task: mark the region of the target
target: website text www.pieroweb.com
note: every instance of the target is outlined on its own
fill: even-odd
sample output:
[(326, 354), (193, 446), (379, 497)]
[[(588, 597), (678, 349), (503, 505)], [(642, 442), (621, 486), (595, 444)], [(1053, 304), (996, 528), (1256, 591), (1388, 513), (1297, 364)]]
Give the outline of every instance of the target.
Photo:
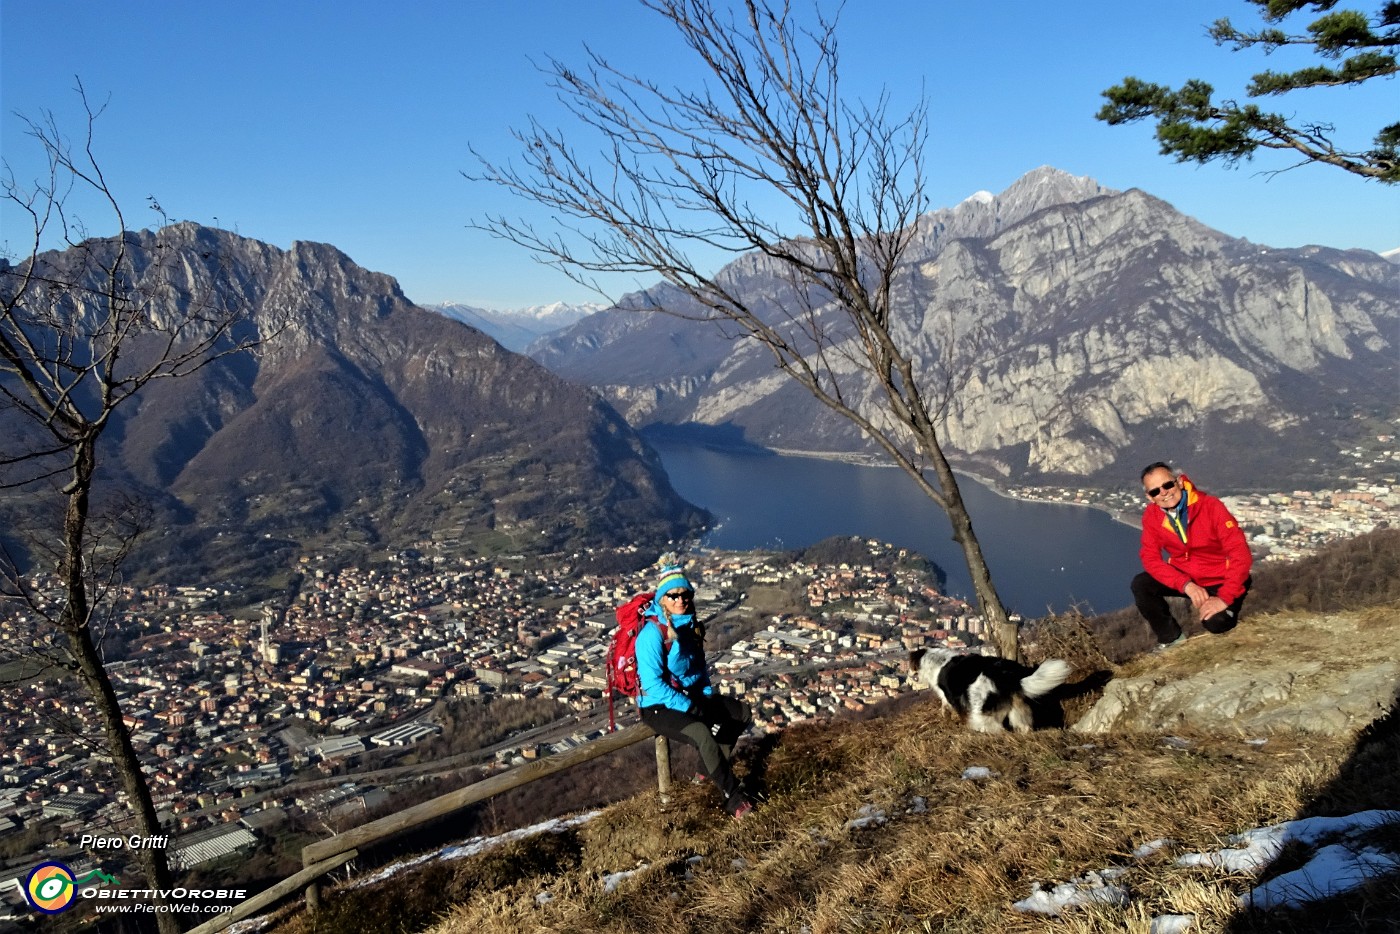
[[(92, 900), (94, 910), (100, 913), (145, 913), (217, 914), (232, 910), (236, 903), (247, 897), (247, 891), (242, 889), (199, 889), (178, 887), (166, 890), (142, 889), (112, 889), (104, 888), (80, 892), (80, 896)], [(160, 899), (159, 903), (146, 899)]]
[(230, 910), (247, 896), (247, 889), (180, 887), (167, 889), (125, 888), (118, 878), (98, 869), (78, 874), (62, 862), (48, 861), (36, 866), (25, 879), (24, 894), (31, 907), (41, 914), (61, 914), (84, 902), (98, 913), (149, 913), (216, 914)]

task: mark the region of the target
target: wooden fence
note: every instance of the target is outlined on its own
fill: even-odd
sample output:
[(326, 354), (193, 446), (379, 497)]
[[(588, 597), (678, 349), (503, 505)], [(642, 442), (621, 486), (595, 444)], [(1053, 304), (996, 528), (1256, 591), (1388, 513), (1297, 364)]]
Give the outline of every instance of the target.
[[(302, 849), (303, 870), (191, 930), (188, 934), (214, 934), (304, 889), (308, 912), (317, 911), (321, 901), (320, 879), (366, 852), (394, 838), (443, 819), (471, 805), (653, 737), (652, 729), (638, 723), (561, 753), (535, 761), (309, 845)], [(670, 779), (669, 747), (665, 737), (655, 736), (659, 791), (664, 796), (669, 793)]]

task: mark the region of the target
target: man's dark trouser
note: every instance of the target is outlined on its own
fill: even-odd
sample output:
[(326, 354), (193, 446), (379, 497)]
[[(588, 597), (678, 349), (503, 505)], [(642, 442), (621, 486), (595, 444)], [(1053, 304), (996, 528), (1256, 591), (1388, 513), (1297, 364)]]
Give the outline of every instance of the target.
[[(1147, 573), (1143, 571), (1133, 579), (1131, 587), (1138, 610), (1151, 627), (1159, 643), (1171, 643), (1183, 633), (1172, 615), (1171, 609), (1167, 602), (1167, 597), (1187, 597), (1184, 593), (1166, 586)], [(1223, 611), (1202, 620), (1202, 626), (1211, 633), (1220, 634), (1234, 628), (1238, 621), (1242, 606), (1252, 583), (1252, 576), (1244, 581), (1244, 592)], [(1213, 596), (1218, 594), (1220, 584), (1204, 588)]]
[(641, 708), (641, 720), (657, 734), (691, 745), (699, 752), (704, 773), (725, 798), (726, 808), (731, 811), (742, 802), (739, 785), (730, 767), (734, 744), (749, 726), (750, 712), (748, 706), (735, 698), (712, 695), (701, 698), (699, 717), (658, 705)]

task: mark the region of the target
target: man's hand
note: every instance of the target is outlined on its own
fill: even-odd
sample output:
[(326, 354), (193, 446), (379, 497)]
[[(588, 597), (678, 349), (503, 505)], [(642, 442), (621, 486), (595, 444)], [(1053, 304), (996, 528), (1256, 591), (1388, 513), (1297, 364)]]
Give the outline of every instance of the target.
[(1210, 615), (1204, 612), (1203, 606), (1210, 601), (1217, 599), (1211, 597), (1205, 588), (1193, 582), (1186, 585), (1183, 591), (1192, 602), (1193, 606), (1205, 616)]
[(1200, 615), (1202, 619), (1207, 619), (1227, 609), (1228, 605), (1224, 601), (1217, 597), (1209, 597), (1204, 603), (1199, 606)]

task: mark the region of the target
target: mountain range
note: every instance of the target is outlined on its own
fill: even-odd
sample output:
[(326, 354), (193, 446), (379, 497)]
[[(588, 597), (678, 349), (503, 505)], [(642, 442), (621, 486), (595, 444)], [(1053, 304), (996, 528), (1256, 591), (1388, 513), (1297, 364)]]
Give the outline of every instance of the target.
[(494, 310), (457, 303), (429, 304), (421, 306), (475, 328), (487, 334), (509, 350), (523, 352), (530, 343), (543, 336), (574, 324), (591, 314), (604, 310), (607, 306), (600, 303), (571, 304), (557, 302), (516, 309)]
[[(643, 302), (686, 313), (685, 301), (663, 285), (557, 330), (546, 330), (588, 309), (551, 307), (503, 316), (543, 332), (525, 358), (460, 320), (462, 306), (427, 311), (408, 302), (392, 277), (363, 269), (330, 245), (296, 242), (288, 250), (187, 223), (125, 235), (139, 257), (164, 253), (165, 261), (133, 267), (131, 285), (144, 291), (164, 277), (155, 315), (183, 315), (202, 294), (245, 310), (249, 333), (270, 337), (256, 353), (227, 358), (182, 379), (153, 382), (130, 409), (119, 410), (103, 450), (102, 491), (132, 491), (156, 506), (162, 535), (146, 537), (138, 563), (170, 580), (269, 572), (309, 548), (361, 550), (426, 542), (477, 551), (539, 552), (635, 542), (650, 548), (697, 530), (707, 517), (675, 494), (655, 455), (634, 430), (674, 427), (779, 450), (839, 454), (871, 451), (865, 439), (776, 372), (762, 347), (709, 325), (631, 310)], [(896, 292), (896, 333), (932, 375), (956, 374), (940, 426), (957, 464), (1012, 481), (1121, 485), (1139, 464), (1168, 457), (1218, 484), (1242, 488), (1326, 481), (1341, 470), (1343, 445), (1366, 434), (1394, 433), (1399, 389), (1400, 267), (1372, 252), (1325, 248), (1273, 249), (1213, 231), (1142, 191), (1118, 192), (1056, 170), (1040, 168), (997, 195), (985, 192), (922, 217)], [(802, 302), (770, 260), (749, 254), (721, 273), (779, 315), (785, 301)], [(77, 250), (43, 256), (58, 278), (80, 281)], [(0, 437), (19, 438), (14, 412), (0, 411)], [(16, 546), (15, 522), (0, 522), (0, 545)], [(855, 398), (871, 408), (869, 386), (856, 386)]]
[[(1217, 483), (1248, 487), (1280, 482), (1324, 482), (1339, 466), (1341, 445), (1393, 422), (1399, 412), (1400, 268), (1375, 253), (1315, 246), (1278, 250), (1214, 231), (1141, 190), (1115, 191), (1049, 167), (1030, 172), (998, 195), (981, 191), (958, 205), (923, 215), (896, 284), (894, 333), (919, 362), (932, 397), (949, 385), (940, 428), (956, 464), (1014, 481), (1120, 485), (1140, 464), (1163, 458), (1201, 468)], [(753, 339), (727, 337), (718, 326), (633, 310), (644, 305), (690, 315), (698, 310), (670, 287), (660, 286), (531, 344), (529, 354), (559, 374), (597, 388), (638, 428), (683, 426), (777, 450), (837, 454), (875, 450), (854, 427), (827, 411), (774, 369), (768, 352)], [(774, 261), (752, 253), (733, 262), (718, 274), (758, 308), (806, 307)], [(875, 388), (857, 380), (846, 388), (867, 413), (877, 409)], [(835, 313), (817, 303), (819, 313), (839, 327)]]
[[(168, 580), (188, 581), (272, 570), (306, 549), (359, 549), (429, 542), (475, 551), (534, 552), (631, 543), (658, 547), (703, 525), (705, 514), (675, 494), (655, 454), (608, 404), (470, 327), (410, 304), (391, 277), (365, 270), (330, 245), (296, 241), (288, 250), (185, 222), (154, 232), (129, 233), (132, 289), (165, 294), (152, 309), (156, 316), (189, 314), (200, 296), (212, 296), (245, 314), (245, 333), (268, 338), (256, 352), (227, 357), (184, 378), (151, 382), (106, 434), (100, 491), (133, 490), (159, 510), (163, 534), (147, 538), (136, 563)], [(71, 250), (41, 257), (58, 281), (82, 281), (81, 251)], [(84, 246), (109, 251), (114, 240)]]

